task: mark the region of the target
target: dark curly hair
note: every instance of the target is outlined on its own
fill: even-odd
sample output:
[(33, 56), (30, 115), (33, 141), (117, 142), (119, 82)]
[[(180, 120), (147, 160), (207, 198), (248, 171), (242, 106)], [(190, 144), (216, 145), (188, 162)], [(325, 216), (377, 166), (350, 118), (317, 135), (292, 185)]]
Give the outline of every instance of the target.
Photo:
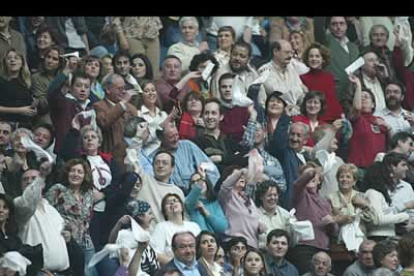
[(92, 189), (93, 185), (93, 181), (92, 174), (90, 166), (88, 162), (84, 160), (79, 158), (75, 158), (68, 161), (65, 165), (64, 177), (64, 181), (65, 181), (67, 186), (71, 185), (70, 184), (68, 179), (69, 173), (72, 167), (78, 165), (82, 165), (82, 166), (84, 170), (84, 179), (81, 185), (80, 191), (84, 193)]

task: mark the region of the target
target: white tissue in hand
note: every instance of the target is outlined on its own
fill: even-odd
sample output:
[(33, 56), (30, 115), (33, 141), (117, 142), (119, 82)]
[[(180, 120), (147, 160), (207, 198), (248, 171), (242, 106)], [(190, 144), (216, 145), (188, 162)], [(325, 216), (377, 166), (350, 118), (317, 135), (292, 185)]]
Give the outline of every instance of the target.
[(0, 267), (5, 268), (7, 268), (16, 271), (19, 275), (23, 276), (27, 274), (26, 273), (27, 266), (31, 265), (31, 262), (26, 258), (16, 251), (11, 251), (6, 253), (5, 253), (1, 259), (0, 257)]
[(51, 163), (55, 162), (54, 161), (54, 160), (50, 154), (32, 141), (28, 136), (24, 136), (21, 138), (21, 142), (22, 144), (25, 148), (34, 152), (36, 156), (38, 161), (43, 158), (47, 158), (47, 160)]

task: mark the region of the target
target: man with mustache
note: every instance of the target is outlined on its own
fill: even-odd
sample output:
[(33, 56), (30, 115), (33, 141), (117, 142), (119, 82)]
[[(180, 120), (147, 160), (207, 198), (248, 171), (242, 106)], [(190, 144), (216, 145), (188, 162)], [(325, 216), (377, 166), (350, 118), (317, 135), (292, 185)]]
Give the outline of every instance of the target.
[(377, 115), (383, 118), (388, 125), (390, 125), (393, 133), (396, 133), (404, 131), (408, 132), (412, 132), (414, 123), (414, 117), (412, 113), (402, 108), (401, 105), (403, 101), (405, 96), (405, 92), (401, 84), (395, 82), (391, 82), (386, 86), (385, 91), (385, 95), (386, 107), (379, 111)]
[(271, 46), (272, 60), (260, 67), (259, 72), (261, 76), (270, 72), (264, 83), (265, 90), (268, 95), (275, 91), (279, 91), (283, 93), (289, 93), (290, 95), (287, 99), (289, 105), (296, 105), (297, 101), (302, 97), (303, 93), (307, 91), (307, 89), (302, 83), (297, 72), (291, 62), (293, 55), (292, 45), (286, 40), (281, 39), (274, 42)]
[[(230, 59), (229, 63), (222, 67), (215, 73), (211, 82), (211, 90), (214, 97), (220, 98), (220, 85), (219, 81), (222, 75), (226, 73), (231, 73), (235, 74), (233, 85), (234, 86), (233, 90), (238, 89), (242, 94), (247, 95), (248, 89), (253, 82), (255, 80), (260, 76), (253, 67), (249, 64), (252, 54), (252, 48), (250, 44), (243, 41), (238, 41), (233, 47), (231, 52)], [(265, 88), (261, 87), (259, 93), (258, 100), (261, 105), (264, 106), (266, 98)]]

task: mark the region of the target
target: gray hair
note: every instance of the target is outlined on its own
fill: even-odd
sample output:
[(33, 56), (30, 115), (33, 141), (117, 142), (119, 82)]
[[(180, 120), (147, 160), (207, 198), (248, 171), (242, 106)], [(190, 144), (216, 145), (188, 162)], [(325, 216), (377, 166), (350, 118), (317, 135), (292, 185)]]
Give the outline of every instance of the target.
[(196, 27), (198, 29), (199, 29), (199, 25), (198, 21), (196, 17), (182, 17), (179, 22), (179, 26), (181, 30), (183, 24), (188, 21), (192, 21)]
[(385, 268), (382, 267), (375, 269), (372, 273), (371, 275), (374, 276), (394, 276), (394, 272), (392, 271), (388, 268)]
[(19, 128), (17, 129), (12, 133), (11, 138), (12, 141), (15, 140), (15, 139), (18, 134), (22, 134), (23, 133), (27, 135), (33, 142), (34, 138), (34, 135), (32, 131), (26, 128)]
[(377, 29), (380, 28), (382, 28), (385, 32), (388, 40), (389, 38), (389, 31), (385, 26), (380, 24), (375, 24), (377, 25), (373, 25), (370, 29), (369, 33), (369, 37), (371, 40), (373, 32)]
[(105, 90), (112, 86), (114, 83), (116, 78), (124, 78), (120, 75), (115, 73), (113, 73), (105, 76), (102, 81), (102, 86)]
[(97, 135), (99, 143), (100, 144), (102, 144), (103, 140), (103, 136), (101, 130), (98, 126), (95, 128), (91, 125), (84, 125), (80, 130), (81, 135), (82, 139), (84, 138), (85, 134), (89, 131), (94, 131)]
[(323, 251), (320, 251), (316, 253), (312, 256), (311, 260), (312, 264), (314, 263), (317, 255), (323, 254), (327, 256), (329, 261), (329, 265), (330, 267), (332, 266), (332, 262), (331, 258), (327, 253)]
[(296, 123), (292, 123), (289, 127), (288, 131), (290, 134), (291, 128), (295, 126), (299, 126), (303, 128), (304, 129), (304, 133), (305, 137), (309, 137), (310, 127), (302, 122), (294, 122)]

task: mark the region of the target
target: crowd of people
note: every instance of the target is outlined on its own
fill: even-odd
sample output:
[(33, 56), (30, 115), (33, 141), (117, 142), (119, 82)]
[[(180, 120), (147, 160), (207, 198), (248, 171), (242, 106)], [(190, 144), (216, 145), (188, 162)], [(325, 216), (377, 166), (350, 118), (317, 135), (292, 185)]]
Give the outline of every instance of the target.
[(414, 272), (414, 93), (413, 41), (414, 17), (189, 17), (110, 17), (32, 16), (28, 17), (0, 17), (0, 275), (59, 276), (258, 276), (413, 276)]

